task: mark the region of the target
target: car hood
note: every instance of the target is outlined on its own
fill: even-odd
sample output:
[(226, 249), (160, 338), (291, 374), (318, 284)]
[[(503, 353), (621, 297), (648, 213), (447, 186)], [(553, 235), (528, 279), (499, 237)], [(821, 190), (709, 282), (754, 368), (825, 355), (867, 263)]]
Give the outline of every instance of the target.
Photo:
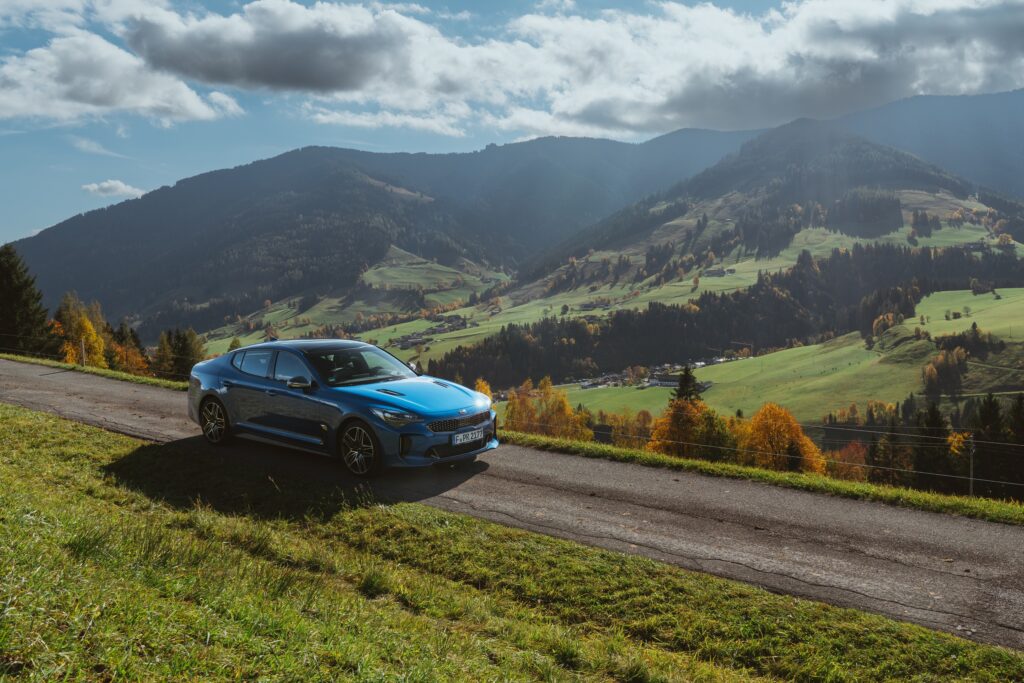
[(373, 404), (389, 406), (425, 416), (450, 415), (463, 409), (481, 411), (487, 408), (487, 400), (485, 396), (455, 383), (426, 376), (365, 384), (347, 387), (333, 387), (332, 391), (345, 395), (359, 398)]

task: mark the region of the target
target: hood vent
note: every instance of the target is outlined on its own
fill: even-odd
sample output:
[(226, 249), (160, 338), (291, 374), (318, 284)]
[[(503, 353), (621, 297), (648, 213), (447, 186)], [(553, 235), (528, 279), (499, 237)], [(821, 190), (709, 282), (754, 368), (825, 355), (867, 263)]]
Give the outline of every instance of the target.
[(447, 384), (443, 382), (437, 380), (433, 380), (433, 383), (444, 388), (450, 388), (450, 385)]
[(388, 389), (377, 389), (378, 392), (392, 396), (401, 397), (406, 396), (403, 393)]

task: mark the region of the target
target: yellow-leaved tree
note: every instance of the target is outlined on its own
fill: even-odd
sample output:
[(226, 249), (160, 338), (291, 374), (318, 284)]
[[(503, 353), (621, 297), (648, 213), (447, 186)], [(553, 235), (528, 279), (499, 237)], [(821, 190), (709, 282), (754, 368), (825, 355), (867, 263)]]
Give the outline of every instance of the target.
[(518, 389), (509, 390), (504, 420), (504, 425), (506, 429), (514, 431), (534, 431), (537, 424), (537, 415), (532, 399), (533, 385), (531, 380), (527, 379)]
[(544, 377), (538, 386), (538, 400), (537, 421), (539, 425), (539, 433), (561, 438), (589, 441), (593, 439), (593, 433), (587, 425), (586, 415), (582, 410), (578, 411), (572, 407), (564, 390), (554, 388), (550, 377)]
[[(72, 315), (70, 319), (62, 322), (65, 336), (62, 346), (62, 354), (66, 363), (80, 364), (103, 368), (108, 367), (104, 354), (105, 347), (103, 339), (97, 333), (91, 321), (84, 315)], [(83, 348), (85, 354), (83, 359), (82, 353)]]
[(734, 459), (735, 444), (724, 420), (700, 399), (677, 399), (672, 401), (663, 413), (654, 422), (647, 450), (687, 458), (698, 458), (715, 461)]
[(748, 429), (740, 445), (742, 463), (770, 469), (800, 471), (823, 474), (825, 470), (824, 458), (816, 445), (807, 437), (791, 412), (779, 405), (772, 403), (765, 403), (754, 415), (749, 422)]
[(628, 408), (621, 413), (613, 414), (601, 414), (598, 421), (611, 426), (611, 437), (614, 445), (629, 448), (642, 448), (649, 438), (654, 420), (650, 412), (646, 410), (642, 410), (635, 414)]
[(475, 382), (474, 390), (485, 395), (489, 398), (493, 400), (492, 390), (488, 382), (482, 378), (477, 378)]

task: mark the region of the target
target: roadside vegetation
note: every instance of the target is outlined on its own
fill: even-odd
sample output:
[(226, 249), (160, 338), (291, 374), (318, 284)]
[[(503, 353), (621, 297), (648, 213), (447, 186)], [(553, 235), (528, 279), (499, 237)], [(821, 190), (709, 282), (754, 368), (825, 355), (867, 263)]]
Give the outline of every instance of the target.
[(33, 364), (89, 374), (133, 383), (160, 387), (180, 391), (187, 391), (187, 382), (132, 374), (115, 370), (84, 365), (73, 364), (51, 359), (16, 354), (0, 353), (0, 359)]
[(67, 292), (51, 317), (42, 303), (42, 296), (26, 266), (11, 244), (0, 246), (0, 312), (0, 353), (57, 363), (56, 367), (66, 367), (120, 379), (125, 375), (135, 377), (132, 381), (176, 388), (187, 378), (193, 365), (207, 357), (203, 340), (193, 329), (173, 329), (162, 332), (153, 353), (148, 352), (134, 328), (123, 320), (115, 327), (108, 322), (98, 301), (85, 304), (75, 292)]
[(994, 499), (943, 494), (900, 487), (845, 480), (817, 474), (779, 471), (695, 458), (681, 458), (639, 448), (633, 448), (547, 436), (530, 433), (503, 430), (500, 435), (501, 442), (543, 450), (594, 458), (599, 458), (706, 475), (742, 479), (847, 498), (876, 501), (924, 511), (954, 514), (1007, 524), (1024, 525), (1024, 504)]
[(386, 680), (763, 680), (854, 681), (903, 679), (1003, 681), (1024, 678), (1024, 656), (874, 615), (785, 596), (631, 556), (599, 550), (405, 502), (383, 504), (370, 489), (355, 490), (330, 460), (280, 454), (264, 447), (240, 445), (214, 454), (197, 439), (160, 447), (9, 405), (0, 410), (0, 605), (0, 676), (15, 679), (269, 678)]

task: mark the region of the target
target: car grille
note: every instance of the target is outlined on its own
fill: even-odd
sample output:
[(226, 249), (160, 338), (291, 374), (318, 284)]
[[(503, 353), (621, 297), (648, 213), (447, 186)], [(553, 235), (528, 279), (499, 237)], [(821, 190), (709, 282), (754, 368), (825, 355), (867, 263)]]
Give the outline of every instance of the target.
[(489, 419), (489, 412), (483, 412), (474, 415), (456, 418), (438, 420), (428, 423), (428, 428), (433, 432), (451, 432), (461, 428), (476, 425)]

